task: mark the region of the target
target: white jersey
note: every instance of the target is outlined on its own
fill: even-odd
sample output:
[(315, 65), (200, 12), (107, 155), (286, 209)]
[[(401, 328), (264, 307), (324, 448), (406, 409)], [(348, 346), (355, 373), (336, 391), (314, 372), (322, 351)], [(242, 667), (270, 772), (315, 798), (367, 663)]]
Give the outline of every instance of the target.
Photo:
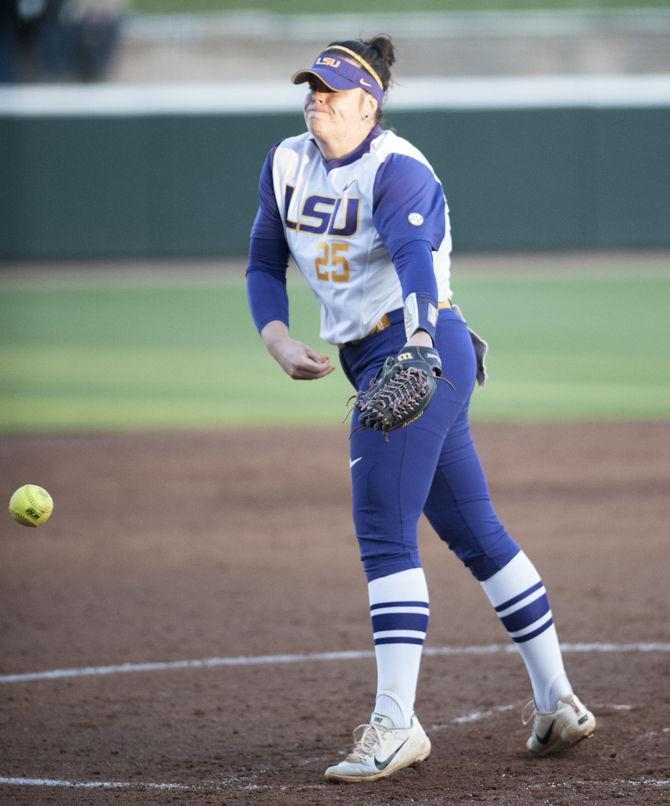
[(428, 241), (431, 246), (439, 300), (450, 298), (449, 275), (451, 243), (448, 210), (440, 182), (420, 150), (393, 133), (376, 128), (355, 152), (342, 160), (325, 161), (309, 132), (285, 139), (276, 146), (271, 162), (273, 192), (290, 254), (321, 304), (321, 338), (336, 345), (365, 337), (385, 313), (403, 306), (402, 288), (392, 258), (403, 246), (412, 241)]

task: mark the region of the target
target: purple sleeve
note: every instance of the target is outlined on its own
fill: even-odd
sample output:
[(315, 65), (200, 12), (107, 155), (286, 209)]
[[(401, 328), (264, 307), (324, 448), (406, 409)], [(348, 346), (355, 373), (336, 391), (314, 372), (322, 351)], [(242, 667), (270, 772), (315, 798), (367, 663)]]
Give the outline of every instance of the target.
[(432, 253), (431, 244), (426, 241), (416, 241), (408, 242), (398, 250), (394, 257), (394, 265), (402, 286), (403, 300), (412, 293), (419, 295), (426, 295), (436, 302), (438, 292)]
[(248, 303), (255, 326), (259, 332), (270, 322), (276, 320), (283, 321), (288, 327), (288, 298), (286, 290), (286, 274), (289, 252), (282, 221), (277, 206), (273, 184), (272, 167), (276, 146), (268, 153), (262, 169), (259, 184), (259, 207), (251, 229), (249, 258), (246, 274)]
[(415, 331), (419, 329), (426, 331), (434, 341), (436, 321), (430, 314), (431, 309), (436, 311), (438, 303), (438, 292), (435, 274), (431, 244), (426, 241), (411, 241), (402, 246), (394, 255), (394, 265), (401, 283), (403, 300), (407, 300), (411, 294), (415, 294), (416, 300), (417, 321)]
[(406, 328), (425, 330), (434, 340), (438, 292), (432, 253), (438, 250), (446, 234), (446, 203), (441, 185), (427, 166), (415, 159), (406, 155), (392, 154), (381, 165), (375, 178), (373, 194), (373, 218), (377, 231), (392, 257), (401, 285), (404, 302), (412, 295), (417, 319), (410, 325), (406, 306)]
[(418, 240), (427, 241), (434, 252), (438, 250), (446, 234), (446, 205), (442, 186), (427, 166), (412, 157), (391, 153), (377, 170), (373, 191), (373, 218), (376, 229), (393, 259), (398, 250), (407, 243)]

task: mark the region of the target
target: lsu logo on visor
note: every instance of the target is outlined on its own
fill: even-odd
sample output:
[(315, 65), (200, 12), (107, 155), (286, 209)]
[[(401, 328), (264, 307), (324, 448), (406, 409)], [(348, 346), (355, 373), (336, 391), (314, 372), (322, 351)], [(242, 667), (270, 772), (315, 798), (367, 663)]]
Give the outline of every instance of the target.
[(336, 69), (341, 65), (341, 61), (332, 57), (328, 56), (321, 56), (315, 61), (315, 65), (321, 65), (330, 67)]

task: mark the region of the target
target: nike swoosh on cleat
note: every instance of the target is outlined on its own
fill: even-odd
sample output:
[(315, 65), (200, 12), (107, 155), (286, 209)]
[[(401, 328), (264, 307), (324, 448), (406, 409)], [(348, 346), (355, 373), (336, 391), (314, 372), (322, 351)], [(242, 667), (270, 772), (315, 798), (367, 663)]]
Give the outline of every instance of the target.
[(409, 739), (405, 739), (399, 747), (389, 756), (384, 761), (380, 762), (375, 755), (374, 760), (375, 765), (379, 771), (385, 770), (401, 749), (408, 740)]
[(535, 735), (538, 742), (543, 745), (547, 745), (549, 743), (552, 733), (554, 725), (554, 721), (552, 721), (551, 725), (543, 737), (536, 733)]
[(350, 460), (349, 464), (350, 468), (351, 468), (360, 461), (361, 461), (363, 457), (361, 456), (353, 460)]

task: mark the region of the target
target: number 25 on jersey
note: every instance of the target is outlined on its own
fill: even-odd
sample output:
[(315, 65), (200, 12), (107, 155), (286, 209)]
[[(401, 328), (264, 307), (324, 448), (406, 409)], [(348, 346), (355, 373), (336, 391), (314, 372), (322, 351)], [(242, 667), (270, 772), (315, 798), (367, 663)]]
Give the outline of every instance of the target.
[(317, 248), (318, 254), (315, 260), (316, 275), (319, 280), (337, 282), (343, 283), (348, 281), (350, 276), (350, 271), (349, 262), (343, 253), (347, 252), (349, 248), (349, 244), (345, 242), (328, 242), (324, 241), (319, 243)]

